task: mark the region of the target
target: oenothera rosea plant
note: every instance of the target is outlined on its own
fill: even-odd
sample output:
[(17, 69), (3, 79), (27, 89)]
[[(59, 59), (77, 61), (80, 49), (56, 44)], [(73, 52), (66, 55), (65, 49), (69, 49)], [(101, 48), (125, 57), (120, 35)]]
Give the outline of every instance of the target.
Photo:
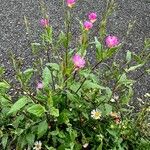
[[(16, 73), (14, 78), (18, 81), (15, 85), (10, 84), (3, 79), (0, 81), (0, 97), (2, 100), (0, 107), (2, 111), (1, 115), (2, 121), (2, 127), (0, 130), (4, 136), (2, 136), (2, 147), (10, 149), (15, 148), (19, 150), (21, 149), (34, 147), (35, 150), (43, 149), (47, 149), (51, 150), (56, 149), (60, 150), (67, 149), (77, 150), (82, 149), (102, 149), (106, 150), (111, 149), (132, 148), (137, 148), (140, 142), (139, 138), (140, 136), (138, 128), (143, 128), (142, 119), (141, 115), (146, 114), (148, 105), (144, 105), (142, 113), (134, 121), (130, 120), (133, 107), (128, 105), (134, 94), (133, 86), (137, 79), (127, 77), (129, 73), (143, 67), (145, 74), (149, 72), (145, 65), (148, 62), (150, 55), (148, 50), (150, 41), (146, 39), (144, 49), (138, 55), (131, 51), (123, 51), (126, 55), (119, 64), (117, 61), (119, 52), (122, 48), (125, 42), (125, 38), (120, 39), (117, 35), (111, 34), (106, 32), (107, 17), (113, 12), (115, 4), (113, 0), (108, 3), (106, 12), (101, 16), (92, 10), (87, 15), (85, 20), (79, 21), (80, 34), (79, 39), (76, 45), (72, 45), (74, 39), (74, 35), (71, 31), (73, 15), (73, 10), (76, 6), (77, 0), (65, 0), (65, 29), (59, 32), (59, 36), (54, 38), (54, 34), (52, 22), (46, 14), (39, 21), (39, 25), (43, 30), (41, 43), (31, 43), (31, 47), (35, 56), (38, 56), (37, 61), (33, 63), (33, 67), (24, 71), (21, 70), (22, 60), (17, 60), (13, 55), (11, 59)], [(99, 22), (97, 37), (91, 33)], [(16, 94), (12, 97), (7, 93), (11, 86)], [(94, 55), (91, 62), (87, 60), (92, 56), (87, 56), (89, 49)], [(131, 29), (131, 25), (130, 23), (127, 32), (127, 37)], [(39, 57), (41, 50), (45, 58)], [(2, 67), (0, 73), (4, 73)], [(135, 131), (138, 136), (135, 138)], [(11, 141), (8, 145), (6, 141)], [(136, 139), (139, 143), (135, 143)], [(15, 103), (12, 102), (15, 98)]]

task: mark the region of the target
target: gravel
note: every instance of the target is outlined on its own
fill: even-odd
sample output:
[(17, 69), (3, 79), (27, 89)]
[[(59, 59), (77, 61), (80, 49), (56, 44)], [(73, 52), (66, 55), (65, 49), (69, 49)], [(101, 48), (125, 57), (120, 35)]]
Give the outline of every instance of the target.
[[(7, 69), (6, 76), (12, 79), (13, 73), (12, 67), (8, 61), (10, 50), (17, 56), (25, 59), (24, 69), (30, 67), (34, 58), (31, 53), (29, 45), (31, 39), (36, 42), (40, 39), (39, 36), (41, 29), (39, 26), (39, 20), (42, 16), (42, 15), (39, 3), (40, 0), (0, 0), (0, 64), (4, 65)], [(143, 48), (143, 43), (145, 38), (150, 37), (150, 0), (117, 0), (118, 8), (112, 15), (109, 19), (107, 29), (108, 33), (115, 34), (122, 39), (125, 37), (128, 25), (130, 21), (136, 21), (134, 28), (126, 39), (126, 42), (123, 49), (120, 54), (120, 56), (124, 56), (126, 51), (129, 50), (133, 51), (137, 53)], [(99, 16), (99, 21), (106, 6), (106, 0), (78, 0), (77, 6), (73, 12), (75, 16), (74, 21), (73, 31), (75, 35), (76, 39), (78, 39), (79, 30), (78, 29), (77, 17), (82, 20), (86, 20), (89, 11), (96, 11)], [(56, 33), (56, 37), (61, 28), (63, 30), (63, 24), (64, 18), (62, 4), (62, 0), (45, 0), (45, 2), (50, 19), (50, 23), (51, 23)], [(145, 93), (150, 91), (150, 77), (145, 75), (136, 83), (135, 88), (136, 97), (142, 98)], [(31, 33), (31, 37), (27, 34), (24, 22), (24, 15), (29, 20), (30, 24)], [(141, 69), (134, 74), (135, 77), (141, 75)], [(96, 24), (95, 26), (95, 32), (96, 30)], [(148, 67), (150, 66), (148, 63)]]

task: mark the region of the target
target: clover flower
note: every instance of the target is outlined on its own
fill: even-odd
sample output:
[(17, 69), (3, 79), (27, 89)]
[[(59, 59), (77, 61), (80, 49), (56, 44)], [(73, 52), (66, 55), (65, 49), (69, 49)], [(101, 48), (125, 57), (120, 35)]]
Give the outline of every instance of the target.
[(113, 36), (109, 35), (108, 37), (107, 35), (105, 42), (106, 42), (106, 46), (110, 48), (115, 47), (119, 44), (119, 39), (115, 36)]
[(42, 146), (42, 142), (40, 141), (36, 141), (34, 144), (34, 145), (33, 149), (37, 150), (41, 150)]
[(97, 19), (97, 14), (94, 12), (93, 12), (89, 14), (88, 17), (91, 23), (94, 23)]
[(91, 116), (92, 118), (97, 120), (98, 118), (99, 120), (102, 114), (100, 110), (96, 109), (95, 109), (91, 111)]
[(78, 68), (83, 68), (84, 67), (86, 62), (85, 62), (84, 58), (77, 54), (75, 54), (72, 59), (75, 67)]
[(83, 25), (85, 30), (87, 30), (87, 31), (91, 29), (93, 26), (93, 24), (91, 22), (87, 21), (85, 21)]
[(40, 25), (43, 27), (47, 27), (49, 24), (49, 20), (44, 18), (43, 17), (40, 21)]
[(72, 8), (76, 1), (77, 0), (66, 0), (67, 6), (71, 8)]
[(43, 88), (43, 83), (39, 82), (38, 81), (36, 89), (38, 90)]

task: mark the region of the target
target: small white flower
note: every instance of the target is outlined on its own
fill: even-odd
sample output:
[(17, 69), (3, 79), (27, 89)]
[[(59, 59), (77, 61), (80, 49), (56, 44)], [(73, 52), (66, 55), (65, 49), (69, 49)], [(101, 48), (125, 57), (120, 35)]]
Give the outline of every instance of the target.
[(86, 143), (82, 146), (85, 148), (87, 148), (89, 144), (90, 143)]
[(36, 141), (34, 144), (34, 148), (33, 149), (37, 150), (41, 150), (42, 146), (42, 142), (40, 141)]
[(91, 117), (94, 119), (100, 119), (101, 115), (101, 111), (97, 110), (99, 109), (95, 109), (91, 111)]
[(111, 98), (110, 102), (111, 101), (112, 102), (116, 102), (114, 98)]

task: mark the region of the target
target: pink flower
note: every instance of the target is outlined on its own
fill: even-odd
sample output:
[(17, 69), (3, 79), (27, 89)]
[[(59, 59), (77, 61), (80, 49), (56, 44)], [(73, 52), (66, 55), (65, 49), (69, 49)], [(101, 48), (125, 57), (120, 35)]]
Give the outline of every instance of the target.
[(72, 8), (75, 3), (76, 0), (66, 0), (66, 2), (68, 6), (68, 7)]
[(97, 14), (94, 12), (93, 12), (89, 14), (88, 17), (90, 21), (90, 22), (94, 23), (97, 19)]
[(47, 27), (49, 24), (49, 20), (47, 19), (41, 19), (40, 21), (40, 25), (43, 27)]
[(72, 59), (75, 67), (78, 68), (83, 68), (84, 67), (86, 62), (85, 62), (84, 58), (77, 54), (75, 54)]
[(38, 81), (36, 89), (39, 90), (43, 88), (43, 83), (39, 82)]
[(83, 25), (86, 31), (87, 29), (87, 31), (90, 30), (93, 26), (93, 24), (91, 22), (87, 21), (85, 21)]
[(119, 40), (116, 36), (112, 36), (110, 35), (108, 36), (107, 36), (105, 41), (107, 46), (107, 47), (111, 48), (117, 46), (119, 44)]

